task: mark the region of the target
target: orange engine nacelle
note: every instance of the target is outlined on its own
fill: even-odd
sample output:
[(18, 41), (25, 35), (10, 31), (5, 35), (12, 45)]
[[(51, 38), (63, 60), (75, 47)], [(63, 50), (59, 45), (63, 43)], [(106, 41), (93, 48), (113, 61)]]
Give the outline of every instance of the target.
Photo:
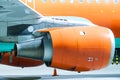
[[(114, 51), (115, 47), (114, 38), (112, 31), (106, 28), (102, 27), (95, 26), (93, 26), (88, 27), (75, 27), (52, 29), (45, 30), (41, 30), (38, 32), (48, 33), (50, 38), (52, 42), (52, 48), (51, 52), (52, 54), (52, 58), (50, 64), (51, 67), (61, 68), (62, 69), (74, 71), (86, 71), (100, 69), (105, 67), (111, 62), (114, 55)], [(49, 54), (48, 52), (47, 54)]]

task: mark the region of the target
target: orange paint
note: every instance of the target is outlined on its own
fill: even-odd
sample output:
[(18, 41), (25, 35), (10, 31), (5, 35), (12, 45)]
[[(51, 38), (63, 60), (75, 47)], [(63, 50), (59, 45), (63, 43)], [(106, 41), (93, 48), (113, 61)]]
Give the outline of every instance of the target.
[[(65, 2), (60, 2), (60, 0), (56, 0), (56, 2), (52, 2), (52, 0), (46, 0), (46, 2), (44, 2), (41, 0), (31, 0), (36, 2), (35, 3), (31, 2), (32, 4), (36, 5), (34, 7), (30, 5), (29, 6), (34, 9), (41, 14), (45, 16), (60, 16), (58, 15), (63, 16), (78, 16), (86, 18), (93, 22), (95, 24), (106, 27), (111, 28), (114, 33), (115, 37), (120, 37), (120, 33), (119, 32), (120, 28), (119, 24), (120, 26), (120, 15), (119, 17), (120, 11), (120, 3), (114, 3), (113, 0), (109, 0), (108, 4), (107, 2), (106, 4), (105, 0), (100, 0), (100, 3), (98, 3), (94, 0), (90, 3), (87, 2), (87, 0), (83, 0), (83, 3), (80, 3), (79, 0), (74, 0), (74, 2), (72, 3), (70, 3), (70, 0), (65, 0)], [(25, 0), (22, 1), (25, 2)], [(27, 4), (31, 3), (30, 2), (28, 3)]]
[(53, 50), (53, 56), (51, 64), (52, 67), (61, 68), (61, 69), (77, 71), (86, 71), (100, 69), (107, 66), (110, 59), (111, 51), (111, 49), (113, 45), (111, 42), (111, 36), (109, 30), (105, 28), (98, 26), (91, 26), (89, 27), (75, 27), (63, 28), (48, 30), (50, 29), (43, 31), (40, 30), (40, 32), (49, 32), (52, 40)]
[(10, 61), (10, 57), (9, 53), (6, 53), (4, 56), (4, 57), (1, 63), (0, 64), (10, 65), (10, 66), (23, 67), (30, 67), (42, 65), (44, 63), (41, 61), (34, 60), (30, 59), (22, 58), (15, 57), (14, 52), (13, 55), (13, 59), (11, 64)]

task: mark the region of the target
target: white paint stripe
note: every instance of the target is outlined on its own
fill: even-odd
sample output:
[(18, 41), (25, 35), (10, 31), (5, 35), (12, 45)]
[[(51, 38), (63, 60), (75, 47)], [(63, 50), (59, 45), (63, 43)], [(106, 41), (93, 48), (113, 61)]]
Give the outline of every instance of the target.
[[(39, 15), (41, 16), (39, 17), (44, 17), (44, 16), (32, 8), (28, 5), (27, 6), (27, 2), (25, 4), (23, 1), (19, 0), (19, 1), (29, 8), (33, 11)], [(26, 1), (27, 1), (27, 0), (26, 0)]]

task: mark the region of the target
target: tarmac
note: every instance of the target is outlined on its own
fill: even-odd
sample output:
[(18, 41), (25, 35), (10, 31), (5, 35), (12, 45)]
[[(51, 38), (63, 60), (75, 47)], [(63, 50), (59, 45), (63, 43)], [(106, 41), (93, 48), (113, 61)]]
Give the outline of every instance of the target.
[(69, 71), (58, 69), (57, 70), (57, 75), (59, 76), (53, 76), (52, 77), (53, 73), (54, 68), (47, 67), (44, 65), (36, 67), (26, 68), (19, 68), (13, 67), (2, 65), (0, 65), (0, 80), (120, 80), (120, 64), (117, 65), (113, 64), (115, 65), (110, 65), (107, 67), (103, 69), (99, 70), (84, 72), (79, 73), (77, 72)]

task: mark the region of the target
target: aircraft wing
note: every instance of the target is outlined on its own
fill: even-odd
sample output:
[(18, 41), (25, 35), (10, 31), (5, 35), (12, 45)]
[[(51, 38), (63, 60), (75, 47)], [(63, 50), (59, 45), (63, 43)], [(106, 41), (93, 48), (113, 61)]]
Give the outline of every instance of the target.
[(0, 24), (4, 22), (8, 23), (7, 24), (7, 26), (12, 26), (22, 24), (27, 24), (28, 22), (34, 24), (36, 20), (40, 19), (42, 16), (42, 15), (37, 13), (29, 8), (23, 4), (18, 0), (0, 0), (0, 21), (1, 23)]

